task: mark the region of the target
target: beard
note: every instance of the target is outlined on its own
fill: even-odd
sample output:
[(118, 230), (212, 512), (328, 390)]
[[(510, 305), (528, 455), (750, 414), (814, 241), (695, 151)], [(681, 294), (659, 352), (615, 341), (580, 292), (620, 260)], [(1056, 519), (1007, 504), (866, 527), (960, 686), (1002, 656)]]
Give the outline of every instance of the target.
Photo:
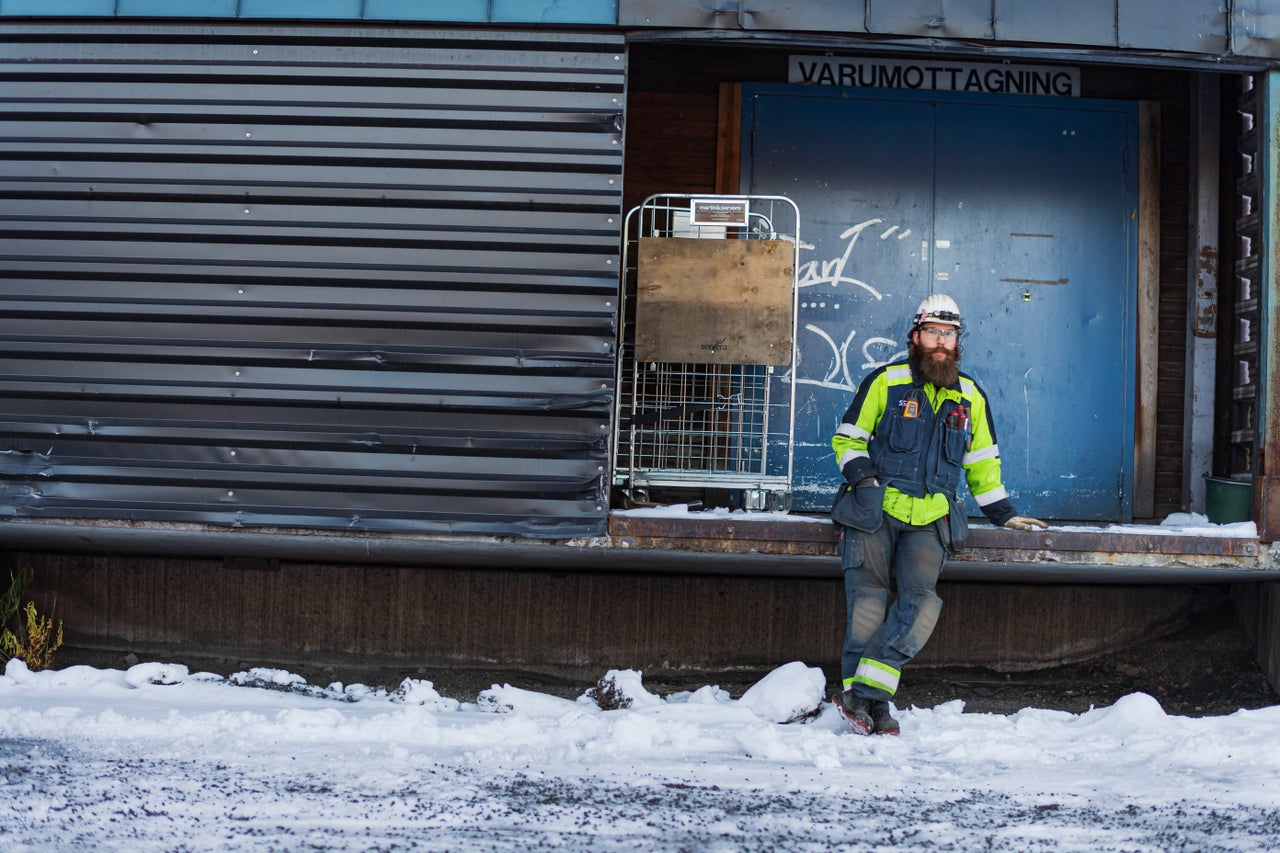
[[(961, 350), (958, 344), (952, 352), (940, 346), (928, 347), (908, 341), (908, 352), (913, 368), (918, 370), (923, 377), (937, 388), (949, 387), (958, 381)], [(944, 353), (946, 358), (937, 358), (934, 353)]]

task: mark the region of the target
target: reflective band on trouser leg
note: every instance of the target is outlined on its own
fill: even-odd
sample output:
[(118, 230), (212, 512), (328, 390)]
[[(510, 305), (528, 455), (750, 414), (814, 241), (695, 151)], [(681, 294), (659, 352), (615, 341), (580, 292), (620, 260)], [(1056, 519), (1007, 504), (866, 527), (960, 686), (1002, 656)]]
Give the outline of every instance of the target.
[(887, 692), (891, 695), (896, 692), (900, 678), (901, 671), (885, 664), (868, 658), (862, 658), (851, 682), (862, 684)]

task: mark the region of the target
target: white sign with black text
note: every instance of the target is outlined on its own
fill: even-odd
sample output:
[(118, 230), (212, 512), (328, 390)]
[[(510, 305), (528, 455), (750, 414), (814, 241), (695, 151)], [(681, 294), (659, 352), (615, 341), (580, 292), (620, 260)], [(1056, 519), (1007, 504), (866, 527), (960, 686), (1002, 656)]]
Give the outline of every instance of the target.
[(789, 59), (789, 83), (860, 88), (877, 88), (1076, 97), (1080, 97), (1080, 70), (1070, 67), (916, 60), (912, 59), (791, 55)]

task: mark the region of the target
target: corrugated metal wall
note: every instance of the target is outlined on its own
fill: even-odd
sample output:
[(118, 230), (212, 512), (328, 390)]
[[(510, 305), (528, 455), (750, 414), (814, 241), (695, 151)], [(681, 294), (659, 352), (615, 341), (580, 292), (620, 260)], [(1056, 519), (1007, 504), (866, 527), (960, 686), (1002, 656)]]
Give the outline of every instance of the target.
[(91, 26), (0, 25), (0, 513), (35, 516), (565, 536), (603, 532), (620, 205), (625, 57), (620, 37), (605, 35), (319, 28)]

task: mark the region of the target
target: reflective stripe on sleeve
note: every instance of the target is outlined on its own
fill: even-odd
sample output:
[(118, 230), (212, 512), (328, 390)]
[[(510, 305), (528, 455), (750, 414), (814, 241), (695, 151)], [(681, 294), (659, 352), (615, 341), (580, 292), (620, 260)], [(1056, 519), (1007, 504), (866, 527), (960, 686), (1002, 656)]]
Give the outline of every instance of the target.
[(865, 451), (850, 450), (841, 454), (837, 461), (837, 465), (841, 470), (852, 460), (858, 458), (869, 458), (869, 454)]
[(968, 466), (982, 460), (999, 456), (999, 452), (998, 445), (993, 444), (984, 448), (967, 453), (962, 457), (962, 464)]
[(978, 495), (974, 495), (974, 499), (980, 507), (988, 505), (1003, 499), (1007, 499), (1008, 495), (1006, 490), (1002, 485), (996, 488)]
[(855, 424), (847, 423), (841, 423), (837, 429), (835, 434), (854, 439), (869, 439), (871, 435), (867, 430), (860, 428)]
[(880, 662), (864, 657), (860, 661), (851, 682), (866, 685), (886, 692), (892, 695), (897, 690), (901, 674), (899, 670)]

